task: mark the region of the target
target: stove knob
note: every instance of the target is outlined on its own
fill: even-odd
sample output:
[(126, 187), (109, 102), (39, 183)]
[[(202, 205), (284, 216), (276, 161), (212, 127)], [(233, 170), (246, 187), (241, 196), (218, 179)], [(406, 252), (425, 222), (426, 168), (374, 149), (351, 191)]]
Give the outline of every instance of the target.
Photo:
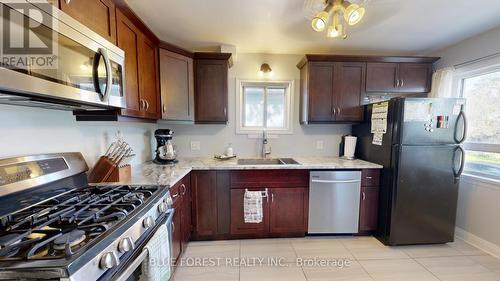
[(118, 248), (119, 252), (124, 253), (129, 251), (135, 248), (134, 242), (131, 237), (124, 237), (119, 243)]
[(168, 209), (168, 207), (166, 203), (165, 202), (161, 202), (158, 206), (158, 212), (162, 214), (166, 213)]
[(154, 226), (155, 222), (151, 216), (149, 216), (144, 219), (143, 224), (144, 228), (149, 228)]
[(119, 260), (115, 252), (111, 251), (113, 252), (108, 252), (103, 255), (100, 260), (100, 267), (103, 269), (110, 269), (114, 267), (119, 265)]

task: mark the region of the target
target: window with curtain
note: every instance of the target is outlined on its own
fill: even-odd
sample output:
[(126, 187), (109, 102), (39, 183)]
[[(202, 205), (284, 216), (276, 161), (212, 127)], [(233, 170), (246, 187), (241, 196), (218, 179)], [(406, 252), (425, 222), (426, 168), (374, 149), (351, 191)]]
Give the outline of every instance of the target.
[(467, 73), (462, 74), (459, 80), (461, 96), (467, 99), (466, 114), (468, 122), (468, 134), (466, 142), (463, 146), (467, 149), (466, 160), (465, 173), (485, 178), (496, 180), (500, 180), (500, 66), (497, 67), (471, 71)]
[(276, 133), (291, 133), (291, 103), (292, 99), (291, 94), (292, 82), (256, 82), (240, 81), (240, 90), (238, 102), (239, 103), (238, 130), (239, 133), (253, 133), (264, 130)]

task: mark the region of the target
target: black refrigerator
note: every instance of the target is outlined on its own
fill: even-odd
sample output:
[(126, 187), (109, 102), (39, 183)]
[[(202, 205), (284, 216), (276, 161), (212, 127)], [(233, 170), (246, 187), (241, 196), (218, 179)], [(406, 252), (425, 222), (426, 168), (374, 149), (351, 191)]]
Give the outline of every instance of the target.
[(358, 125), (353, 126), (353, 135), (358, 137), (356, 152), (357, 158), (383, 165), (380, 188), (378, 226), (375, 235), (385, 245), (435, 244), (453, 242), (454, 236), (459, 182), (464, 164), (465, 154), (460, 145), (466, 138), (465, 99), (393, 98), (387, 102), (365, 105), (365, 121)]

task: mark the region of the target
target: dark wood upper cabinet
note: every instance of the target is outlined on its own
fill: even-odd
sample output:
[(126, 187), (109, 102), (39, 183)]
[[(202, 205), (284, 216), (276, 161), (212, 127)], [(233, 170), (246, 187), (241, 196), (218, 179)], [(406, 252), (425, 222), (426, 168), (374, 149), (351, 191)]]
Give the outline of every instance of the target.
[(270, 213), (269, 224), (269, 232), (272, 234), (296, 234), (303, 235), (307, 232), (308, 220), (308, 213), (309, 189), (300, 187), (294, 188), (293, 186), (288, 188), (272, 188), (270, 192), (269, 215)]
[(398, 75), (398, 63), (367, 63), (366, 92), (394, 92), (398, 89), (397, 85)]
[(360, 105), (364, 95), (364, 89), (366, 74), (366, 63), (347, 62), (337, 63), (337, 69), (339, 79), (337, 83), (339, 88), (336, 95), (336, 101), (337, 109), (335, 117), (335, 121), (348, 122), (358, 122), (363, 120), (363, 109)]
[(194, 53), (195, 106), (195, 122), (202, 124), (225, 124), (228, 120), (228, 70), (231, 64), (230, 58), (232, 54), (218, 53)]
[(333, 109), (335, 101), (334, 100), (334, 76), (335, 70), (334, 63), (312, 63), (309, 65), (308, 98), (308, 120), (311, 122), (323, 122), (327, 123), (334, 120), (334, 116)]
[(400, 85), (399, 89), (401, 92), (416, 93), (426, 93), (431, 91), (432, 73), (433, 69), (432, 64), (410, 63), (401, 63), (399, 66), (399, 73)]
[(150, 119), (160, 119), (160, 107), (159, 109), (160, 102), (158, 78), (159, 74), (158, 63), (158, 49), (156, 45), (144, 35), (141, 33), (141, 39), (139, 42), (139, 70), (140, 92), (140, 96), (142, 99), (144, 104), (142, 117)]
[(133, 22), (118, 9), (116, 10), (117, 22), (117, 39), (118, 45), (125, 53), (125, 78), (126, 100), (127, 108), (122, 110), (121, 114), (126, 116), (143, 118), (156, 120), (160, 118), (159, 97), (159, 85), (158, 50), (157, 46), (136, 27)]
[(160, 73), (161, 95), (161, 103), (162, 119), (166, 120), (185, 121), (194, 121), (194, 84), (193, 63), (193, 59), (173, 52), (162, 49), (160, 49)]
[(367, 66), (366, 92), (385, 93), (428, 93), (431, 89), (433, 63), (368, 63)]
[(126, 112), (130, 115), (135, 115), (140, 116), (141, 114), (139, 90), (139, 75), (138, 50), (139, 38), (137, 30), (133, 23), (118, 10), (117, 11), (117, 44), (125, 53), (125, 77), (126, 105), (127, 107)]
[(59, 5), (60, 9), (97, 33), (114, 44), (116, 44), (116, 29), (115, 6), (112, 0), (70, 0), (72, 1), (59, 0)]
[(353, 62), (310, 62), (302, 66), (301, 71), (301, 123), (324, 123), (347, 122), (358, 122), (363, 120), (363, 111), (361, 105), (364, 92), (364, 88), (366, 73), (366, 64)]

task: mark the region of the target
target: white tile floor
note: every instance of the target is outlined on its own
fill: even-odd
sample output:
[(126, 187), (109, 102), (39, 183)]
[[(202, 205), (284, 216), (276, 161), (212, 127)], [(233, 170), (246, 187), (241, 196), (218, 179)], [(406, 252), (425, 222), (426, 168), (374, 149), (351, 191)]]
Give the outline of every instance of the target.
[[(189, 244), (181, 264), (177, 268), (173, 278), (174, 281), (339, 281), (390, 281), (424, 281), (429, 280), (500, 281), (500, 260), (493, 257), (462, 241), (442, 245), (386, 247), (373, 237), (314, 237), (312, 238), (241, 240), (205, 242), (193, 242)], [(306, 259), (316, 264), (296, 264)]]

